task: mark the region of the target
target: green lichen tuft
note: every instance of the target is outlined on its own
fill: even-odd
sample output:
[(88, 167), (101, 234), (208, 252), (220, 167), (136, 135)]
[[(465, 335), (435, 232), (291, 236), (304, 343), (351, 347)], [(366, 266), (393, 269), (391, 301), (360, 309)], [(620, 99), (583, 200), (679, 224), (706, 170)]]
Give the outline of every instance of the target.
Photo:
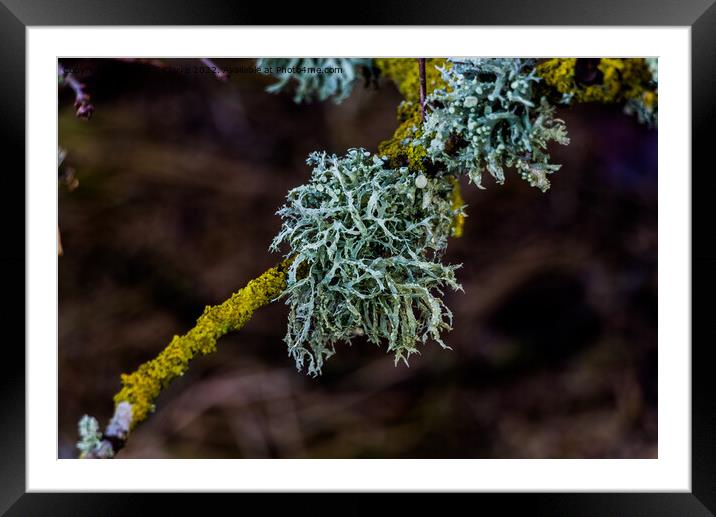
[(546, 147), (553, 141), (566, 145), (569, 141), (563, 121), (554, 117), (555, 108), (543, 97), (538, 96), (536, 86), (540, 80), (535, 74), (534, 61), (527, 59), (505, 59), (462, 58), (453, 60), (453, 67), (442, 70), (448, 89), (437, 90), (427, 97), (428, 114), (423, 127), (423, 135), (411, 145), (425, 147), (432, 165), (444, 174), (466, 174), (472, 183), (482, 189), (482, 174), (485, 169), (501, 184), (505, 181), (504, 169), (514, 167), (530, 185), (545, 191), (550, 187), (548, 175), (559, 169), (560, 165), (552, 164)]
[(115, 405), (125, 402), (131, 403), (132, 413), (131, 429), (143, 421), (154, 408), (154, 402), (161, 392), (172, 380), (186, 372), (190, 361), (195, 357), (215, 352), (217, 340), (230, 331), (239, 329), (246, 324), (255, 310), (271, 302), (281, 294), (286, 286), (286, 277), (290, 259), (270, 269), (257, 278), (251, 281), (242, 289), (232, 295), (228, 300), (217, 306), (207, 306), (194, 327), (182, 336), (174, 336), (170, 344), (155, 358), (141, 365), (134, 373), (121, 375), (122, 390), (114, 396)]
[(76, 446), (80, 452), (80, 458), (84, 458), (98, 450), (100, 448), (102, 439), (102, 434), (99, 429), (99, 423), (95, 418), (85, 414), (80, 420), (78, 424), (78, 430), (80, 438), (76, 445)]
[(257, 61), (257, 66), (265, 74), (274, 76), (277, 81), (265, 89), (269, 92), (276, 93), (287, 90), (292, 90), (294, 94), (294, 102), (299, 103), (332, 99), (337, 105), (350, 95), (356, 81), (363, 75), (360, 71), (369, 69), (372, 65), (372, 60), (367, 58), (262, 58)]
[[(364, 335), (371, 344), (387, 343), (387, 350), (395, 354), (396, 363), (417, 352), (417, 344), (432, 339), (442, 345), (441, 332), (450, 329), (451, 314), (440, 297), (442, 287), (460, 288), (453, 273), (457, 266), (443, 265), (439, 259), (446, 246), (455, 213), (452, 207), (452, 185), (443, 178), (434, 178), (406, 169), (391, 169), (384, 160), (361, 149), (352, 149), (343, 157), (314, 152), (307, 161), (314, 168), (309, 182), (290, 191), (287, 196), (287, 204), (277, 212), (284, 219), (281, 230), (272, 243), (272, 250), (277, 251), (281, 244), (289, 245), (288, 256), (296, 257), (289, 270), (285, 296), (290, 307), (288, 328), (285, 340), (298, 369), (307, 366), (309, 374), (318, 375), (325, 360), (334, 354), (336, 342), (348, 342), (357, 335)], [(306, 274), (302, 278), (297, 273), (302, 266)]]

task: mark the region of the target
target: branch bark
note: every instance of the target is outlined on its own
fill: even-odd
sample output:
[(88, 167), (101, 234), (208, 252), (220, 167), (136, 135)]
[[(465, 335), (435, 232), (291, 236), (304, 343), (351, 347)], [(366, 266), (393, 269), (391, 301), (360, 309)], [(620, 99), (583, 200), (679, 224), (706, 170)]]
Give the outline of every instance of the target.
[(418, 58), (419, 75), (420, 95), (420, 101), (422, 117), (422, 120), (425, 121), (426, 113), (426, 97), (427, 93), (426, 78), (426, 69), (425, 71), (426, 62), (425, 58)]

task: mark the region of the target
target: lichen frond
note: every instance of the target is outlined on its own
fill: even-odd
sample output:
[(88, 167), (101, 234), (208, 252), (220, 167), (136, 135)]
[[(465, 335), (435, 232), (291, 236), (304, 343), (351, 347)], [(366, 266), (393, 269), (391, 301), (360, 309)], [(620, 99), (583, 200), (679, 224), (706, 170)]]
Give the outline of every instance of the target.
[(95, 418), (85, 414), (80, 420), (78, 424), (78, 430), (80, 438), (76, 445), (80, 452), (80, 458), (85, 457), (94, 453), (98, 450), (101, 445), (102, 438), (102, 434), (99, 429), (99, 423)]
[(187, 371), (189, 363), (195, 357), (215, 352), (217, 340), (230, 331), (239, 329), (246, 324), (255, 310), (269, 303), (281, 295), (286, 286), (287, 271), (291, 260), (287, 259), (279, 265), (268, 270), (260, 276), (252, 280), (243, 288), (219, 305), (207, 306), (194, 327), (182, 336), (174, 336), (170, 344), (155, 358), (141, 365), (134, 373), (121, 375), (122, 389), (114, 397), (115, 406), (127, 401), (131, 406), (131, 429), (143, 421), (154, 408), (154, 402), (162, 390), (173, 380)]
[(332, 99), (334, 103), (339, 103), (349, 96), (357, 79), (361, 77), (361, 68), (367, 68), (371, 66), (372, 60), (365, 58), (262, 58), (257, 60), (257, 65), (263, 72), (276, 78), (276, 82), (267, 87), (267, 91), (273, 93), (289, 90), (294, 92), (294, 102), (299, 103)]
[[(299, 370), (306, 366), (310, 374), (319, 374), (325, 360), (334, 354), (336, 342), (349, 342), (355, 335), (365, 335), (368, 341), (376, 344), (387, 343), (387, 350), (395, 354), (396, 363), (417, 352), (417, 344), (432, 339), (444, 346), (440, 332), (450, 329), (452, 315), (439, 296), (444, 285), (459, 290), (454, 274), (455, 266), (442, 264), (439, 259), (446, 246), (454, 214), (451, 184), (442, 178), (433, 178), (407, 170), (390, 168), (384, 159), (359, 149), (352, 149), (343, 157), (314, 152), (307, 161), (314, 166), (310, 182), (289, 191), (286, 204), (279, 212), (284, 224), (270, 247), (276, 252), (283, 243), (289, 246), (288, 256), (296, 257), (289, 270), (285, 297), (290, 308), (286, 344)], [(303, 267), (304, 277), (296, 274)]]
[(485, 169), (501, 184), (505, 181), (504, 168), (513, 166), (528, 183), (545, 191), (550, 187), (548, 175), (559, 169), (561, 165), (551, 164), (547, 146), (551, 140), (566, 145), (569, 141), (563, 121), (554, 117), (555, 108), (543, 97), (537, 98), (535, 85), (541, 80), (535, 74), (533, 59), (453, 59), (453, 66), (442, 70), (448, 89), (437, 90), (428, 97), (429, 112), (423, 127), (423, 134), (411, 145), (425, 147), (432, 164), (447, 174), (466, 174), (472, 182), (482, 189), (482, 174)]

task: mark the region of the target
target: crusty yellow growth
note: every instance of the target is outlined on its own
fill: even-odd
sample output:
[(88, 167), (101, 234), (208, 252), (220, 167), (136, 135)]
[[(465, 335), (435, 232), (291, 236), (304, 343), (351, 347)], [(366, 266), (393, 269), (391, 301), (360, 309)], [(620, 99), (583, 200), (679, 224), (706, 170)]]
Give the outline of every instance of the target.
[(614, 103), (641, 98), (649, 107), (656, 104), (656, 92), (650, 84), (651, 74), (644, 59), (638, 58), (619, 59), (615, 58), (602, 58), (597, 68), (603, 75), (602, 79), (598, 84), (580, 85), (575, 79), (576, 58), (554, 58), (546, 61), (538, 65), (536, 69), (538, 75), (544, 79), (546, 84), (556, 89), (559, 93), (573, 95), (573, 100), (580, 102), (591, 102)]
[(381, 142), (378, 147), (379, 155), (387, 157), (390, 166), (395, 168), (406, 167), (413, 171), (425, 171), (425, 166), (423, 162), (427, 155), (425, 147), (421, 145), (417, 146), (412, 145), (412, 141), (422, 136), (421, 124), (423, 119), (419, 102), (403, 101), (398, 108), (398, 120), (399, 124), (392, 137)]
[[(413, 146), (412, 141), (421, 136), (422, 111), (420, 105), (420, 93), (418, 63), (417, 59), (411, 58), (386, 58), (375, 60), (376, 65), (380, 70), (382, 75), (392, 80), (405, 99), (398, 107), (397, 116), (399, 124), (392, 137), (380, 143), (378, 147), (380, 156), (386, 156), (391, 167), (407, 167), (413, 171), (425, 171), (425, 166), (423, 161), (428, 154), (423, 146)], [(443, 79), (441, 73), (436, 67), (448, 68), (452, 65), (444, 59), (426, 59), (426, 91), (428, 95), (437, 88), (444, 89), (448, 87)]]
[(121, 375), (122, 390), (114, 396), (115, 406), (126, 400), (132, 407), (132, 416), (131, 429), (146, 418), (153, 409), (155, 400), (163, 389), (175, 378), (184, 374), (188, 367), (190, 360), (197, 356), (205, 355), (215, 351), (217, 340), (230, 331), (239, 329), (247, 323), (255, 310), (269, 303), (280, 295), (286, 287), (287, 270), (291, 260), (286, 260), (277, 266), (268, 270), (257, 278), (252, 280), (243, 288), (219, 305), (207, 306), (194, 327), (182, 336), (174, 336), (170, 344), (155, 358), (141, 365), (134, 373)]
[[(451, 198), (451, 207), (454, 211), (459, 209), (465, 205), (465, 203), (461, 193), (461, 189), (459, 181), (455, 176), (451, 176), (450, 180), (453, 186)], [(459, 212), (454, 215), (452, 223), (452, 236), (458, 238), (462, 237), (464, 225), (465, 217), (463, 213)]]

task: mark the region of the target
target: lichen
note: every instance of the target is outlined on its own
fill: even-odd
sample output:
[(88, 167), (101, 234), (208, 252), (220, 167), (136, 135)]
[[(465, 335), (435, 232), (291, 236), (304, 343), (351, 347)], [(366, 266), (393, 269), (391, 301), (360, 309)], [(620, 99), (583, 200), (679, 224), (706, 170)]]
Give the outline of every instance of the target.
[(78, 430), (80, 438), (76, 445), (76, 446), (80, 452), (80, 458), (83, 458), (97, 451), (101, 445), (102, 438), (102, 434), (99, 429), (99, 423), (95, 418), (85, 414), (80, 420), (78, 424)]
[(472, 183), (482, 189), (482, 174), (485, 169), (501, 184), (505, 181), (504, 168), (513, 166), (529, 184), (545, 191), (550, 187), (548, 175), (559, 169), (561, 165), (551, 164), (547, 146), (552, 141), (565, 145), (569, 142), (563, 121), (554, 117), (555, 108), (543, 97), (538, 97), (535, 86), (540, 80), (535, 73), (533, 59), (506, 59), (462, 58), (453, 60), (453, 67), (441, 70), (449, 88), (433, 92), (427, 99), (428, 109), (422, 136), (411, 144), (425, 147), (430, 161), (443, 174), (466, 174)]
[(356, 82), (361, 76), (361, 70), (371, 67), (372, 60), (365, 58), (262, 58), (257, 60), (257, 67), (265, 74), (273, 76), (278, 80), (266, 88), (267, 92), (275, 93), (292, 89), (294, 94), (294, 102), (299, 103), (316, 100), (323, 101), (331, 98), (335, 103), (339, 103), (349, 96)]
[(131, 429), (143, 421), (154, 408), (154, 402), (162, 390), (174, 379), (187, 371), (189, 363), (193, 358), (215, 352), (217, 340), (230, 331), (239, 329), (246, 324), (255, 310), (269, 303), (281, 295), (286, 286), (287, 271), (291, 260), (288, 259), (250, 282), (242, 289), (232, 295), (229, 299), (217, 306), (207, 306), (194, 327), (182, 336), (174, 336), (170, 344), (155, 358), (141, 365), (134, 373), (121, 375), (122, 389), (114, 397), (115, 406), (125, 401), (131, 404), (132, 416)]
[(389, 165), (394, 168), (407, 167), (412, 171), (425, 171), (425, 161), (428, 153), (424, 147), (411, 145), (414, 141), (422, 136), (422, 111), (419, 103), (408, 101), (403, 101), (398, 108), (398, 127), (390, 138), (380, 143), (377, 150), (381, 156), (386, 156)]
[(636, 58), (623, 59), (607, 58), (601, 58), (597, 67), (602, 76), (595, 84), (581, 84), (576, 76), (577, 58), (556, 58), (547, 60), (536, 67), (537, 74), (544, 79), (547, 84), (555, 88), (561, 93), (570, 96), (575, 102), (589, 102), (616, 103), (639, 97), (647, 91), (651, 91), (650, 84), (652, 77), (650, 69), (644, 59)]
[[(309, 374), (318, 375), (325, 360), (334, 354), (336, 342), (350, 342), (355, 335), (364, 335), (371, 344), (387, 343), (387, 350), (394, 353), (396, 363), (417, 352), (417, 344), (432, 339), (444, 346), (440, 332), (450, 329), (452, 315), (439, 296), (444, 285), (459, 290), (454, 274), (456, 266), (441, 264), (440, 258), (446, 246), (455, 213), (452, 204), (452, 185), (442, 178), (429, 177), (406, 168), (393, 169), (382, 158), (359, 149), (352, 149), (342, 157), (313, 152), (307, 162), (314, 167), (309, 182), (290, 191), (287, 196), (287, 204), (278, 211), (284, 224), (270, 247), (276, 252), (283, 243), (289, 247), (287, 256), (296, 257), (289, 270), (285, 296), (290, 307), (288, 328), (285, 340), (298, 369), (306, 366)], [(301, 278), (296, 273), (303, 266), (306, 275)]]
[(601, 58), (596, 68), (599, 73), (596, 79), (588, 83), (580, 82), (577, 71), (578, 58), (553, 58), (539, 64), (536, 69), (538, 75), (545, 80), (545, 84), (555, 89), (563, 95), (563, 102), (574, 102), (623, 103), (627, 113), (636, 113), (640, 120), (650, 125), (656, 125), (658, 101), (658, 60), (654, 58)]

